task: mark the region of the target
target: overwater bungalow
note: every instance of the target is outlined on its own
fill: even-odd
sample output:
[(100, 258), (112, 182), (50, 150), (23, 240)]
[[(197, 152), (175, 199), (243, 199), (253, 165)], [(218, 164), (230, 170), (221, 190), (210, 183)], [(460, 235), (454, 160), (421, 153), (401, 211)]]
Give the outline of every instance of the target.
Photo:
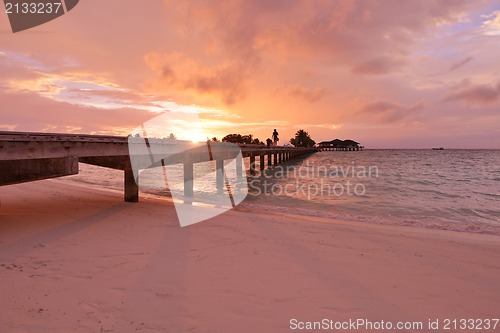
[(357, 142), (353, 140), (345, 140), (335, 139), (333, 140), (320, 142), (318, 145), (321, 150), (345, 151), (356, 151), (363, 150), (365, 146), (362, 146)]

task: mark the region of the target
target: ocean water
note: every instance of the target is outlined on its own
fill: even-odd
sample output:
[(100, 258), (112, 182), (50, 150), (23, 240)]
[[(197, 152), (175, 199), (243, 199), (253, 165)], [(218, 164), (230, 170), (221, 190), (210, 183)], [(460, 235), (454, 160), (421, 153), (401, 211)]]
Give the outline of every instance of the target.
[(396, 225), (411, 225), (429, 228), (500, 234), (500, 150), (367, 150), (356, 152), (343, 152), (327, 151), (316, 153), (304, 159), (292, 162), (288, 167), (288, 171), (266, 179), (262, 176), (250, 182), (250, 192), (259, 195), (250, 195), (245, 203), (250, 206), (255, 205), (263, 206), (270, 205), (277, 209), (303, 214)]
[[(323, 151), (291, 161), (253, 176), (248, 175), (248, 195), (240, 207), (251, 209), (326, 217), (380, 224), (409, 225), (426, 228), (441, 229), (469, 232), (500, 234), (500, 150), (366, 150), (354, 152)], [(87, 182), (121, 190), (123, 186), (123, 172), (80, 164), (80, 175), (70, 177), (77, 181)], [(157, 177), (160, 173), (146, 170), (141, 173), (140, 180), (141, 191), (163, 196), (169, 196), (163, 177)], [(201, 196), (209, 194), (215, 190), (215, 179), (197, 182), (195, 177), (195, 190)], [(195, 172), (207, 173), (213, 168), (209, 162), (197, 165)], [(180, 165), (178, 169), (172, 172), (183, 172)]]

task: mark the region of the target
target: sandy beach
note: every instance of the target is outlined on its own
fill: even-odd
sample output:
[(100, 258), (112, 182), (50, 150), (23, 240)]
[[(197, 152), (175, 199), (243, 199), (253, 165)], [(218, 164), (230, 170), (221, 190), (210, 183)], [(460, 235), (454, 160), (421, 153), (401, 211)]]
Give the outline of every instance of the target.
[(123, 203), (122, 193), (74, 184), (63, 179), (57, 179), (0, 187), (0, 332), (281, 332), (304, 331), (292, 329), (290, 321), (303, 322), (327, 319), (343, 321), (361, 318), (373, 321), (420, 321), (424, 323), (422, 331), (428, 331), (428, 321), (440, 320), (440, 333), (445, 319), (482, 319), (499, 317), (500, 286), (500, 237), (496, 236), (359, 223), (300, 216), (233, 210), (210, 220), (184, 228), (180, 227), (172, 204), (164, 199), (141, 195), (141, 203)]

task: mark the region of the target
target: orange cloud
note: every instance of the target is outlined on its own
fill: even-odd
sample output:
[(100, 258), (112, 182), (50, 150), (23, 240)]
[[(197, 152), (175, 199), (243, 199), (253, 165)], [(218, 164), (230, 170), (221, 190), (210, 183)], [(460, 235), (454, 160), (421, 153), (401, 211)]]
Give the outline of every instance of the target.
[(150, 86), (162, 90), (191, 90), (199, 94), (209, 94), (219, 96), (224, 103), (230, 105), (245, 97), (246, 83), (251, 73), (242, 62), (226, 60), (217, 65), (209, 67), (194, 59), (180, 53), (162, 54), (152, 52), (145, 55), (145, 62), (157, 74)]
[(292, 96), (299, 98), (305, 101), (310, 103), (314, 103), (326, 97), (329, 93), (327, 89), (318, 87), (316, 88), (307, 88), (296, 86), (295, 86), (289, 89), (289, 95)]

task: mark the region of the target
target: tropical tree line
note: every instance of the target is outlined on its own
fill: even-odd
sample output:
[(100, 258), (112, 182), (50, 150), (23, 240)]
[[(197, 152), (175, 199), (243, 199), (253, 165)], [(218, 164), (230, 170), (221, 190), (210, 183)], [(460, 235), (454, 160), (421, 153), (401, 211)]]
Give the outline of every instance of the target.
[[(316, 143), (310, 136), (308, 132), (300, 128), (296, 133), (294, 137), (289, 140), (290, 144), (296, 147), (313, 147)], [(229, 134), (222, 138), (221, 142), (227, 142), (241, 144), (265, 144), (264, 142), (259, 140), (258, 138), (254, 138), (252, 134), (245, 135), (237, 134)], [(211, 141), (218, 141), (218, 139), (214, 137)]]
[[(265, 144), (258, 139), (259, 138), (254, 138), (252, 134), (245, 135), (237, 134), (229, 134), (224, 137), (223, 137), (221, 141), (223, 142), (227, 142), (241, 144)], [(214, 141), (216, 140), (211, 139)]]
[[(243, 135), (239, 134), (229, 134), (224, 137), (220, 141), (225, 142), (240, 144), (258, 144), (263, 145), (266, 143), (262, 141), (261, 142), (258, 138), (254, 138), (252, 134)], [(296, 147), (313, 147), (316, 143), (310, 136), (308, 132), (300, 128), (296, 133), (294, 137), (289, 140), (290, 144)], [(177, 139), (175, 134), (170, 133), (170, 135), (163, 139), (168, 139), (175, 140)], [(216, 137), (214, 137), (210, 140), (217, 142), (219, 141)], [(142, 137), (138, 132), (134, 137)]]

